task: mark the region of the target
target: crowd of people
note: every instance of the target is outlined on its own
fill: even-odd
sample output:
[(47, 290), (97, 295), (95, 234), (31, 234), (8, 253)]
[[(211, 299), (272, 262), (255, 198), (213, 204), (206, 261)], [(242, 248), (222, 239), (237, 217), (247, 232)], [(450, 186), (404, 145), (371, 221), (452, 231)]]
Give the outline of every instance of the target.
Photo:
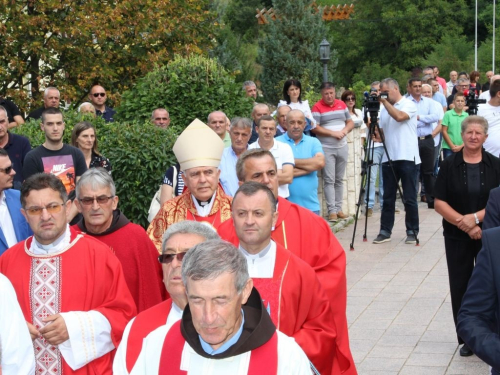
[[(328, 221), (348, 217), (342, 210), (343, 184), (348, 156), (347, 136), (355, 126), (369, 128), (366, 153), (374, 157), (365, 200), (368, 207), (366, 215), (372, 216), (377, 181), (382, 209), (379, 232), (374, 245), (390, 241), (395, 218), (397, 190), (401, 184), (408, 244), (418, 243), (418, 179), (422, 181), (422, 200), (442, 215), (453, 311), (462, 355), (477, 353), (488, 362), (494, 350), (483, 350), (481, 338), (493, 329), (489, 321), (478, 323), (484, 308), (493, 317), (500, 307), (486, 304), (471, 288), (487, 285), (495, 293), (495, 278), (489, 275), (492, 255), (480, 257), (484, 229), (500, 226), (500, 174), (500, 76), (492, 76), (488, 87), (480, 85), (477, 73), (466, 77), (451, 71), (449, 83), (440, 78), (435, 67), (426, 67), (420, 76), (409, 79), (404, 95), (395, 79), (388, 78), (372, 83), (371, 92), (382, 109), (365, 124), (353, 90), (344, 90), (338, 100), (334, 83), (325, 81), (320, 87), (321, 99), (311, 107), (302, 97), (300, 80), (285, 81), (282, 98), (273, 114), (267, 104), (256, 102), (250, 117), (229, 118), (219, 109), (208, 114), (206, 123), (196, 118), (178, 137), (173, 148), (177, 163), (167, 168), (147, 230), (131, 222), (120, 210), (110, 161), (99, 153), (96, 130), (90, 121), (75, 124), (70, 145), (62, 142), (65, 125), (57, 88), (46, 88), (43, 107), (28, 114), (30, 118), (38, 119), (46, 141), (32, 151), (28, 139), (7, 131), (23, 118), (10, 104), (0, 108), (0, 361), (3, 374), (63, 373), (136, 374), (204, 373), (217, 374), (357, 374), (350, 348), (346, 315), (346, 255), (327, 222), (320, 215), (318, 171), (322, 170)], [(115, 110), (106, 106), (105, 88), (95, 84), (80, 109), (112, 122)], [(152, 110), (151, 122), (164, 129), (170, 125), (170, 115), (164, 107)], [(479, 106), (478, 115), (467, 115), (470, 89), (488, 100)], [(249, 80), (243, 84), (244, 93), (257, 99), (257, 86)], [(500, 233), (493, 229), (484, 233), (492, 242)]]

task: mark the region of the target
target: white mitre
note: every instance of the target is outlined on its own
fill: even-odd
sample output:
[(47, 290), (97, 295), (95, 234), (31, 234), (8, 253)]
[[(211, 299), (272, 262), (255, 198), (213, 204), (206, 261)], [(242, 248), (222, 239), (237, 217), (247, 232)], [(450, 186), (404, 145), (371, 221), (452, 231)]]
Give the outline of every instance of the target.
[(224, 144), (220, 137), (215, 132), (199, 119), (195, 119), (181, 134), (178, 138), (173, 147), (173, 151), (180, 165), (181, 171), (196, 167), (219, 167), (224, 148)]

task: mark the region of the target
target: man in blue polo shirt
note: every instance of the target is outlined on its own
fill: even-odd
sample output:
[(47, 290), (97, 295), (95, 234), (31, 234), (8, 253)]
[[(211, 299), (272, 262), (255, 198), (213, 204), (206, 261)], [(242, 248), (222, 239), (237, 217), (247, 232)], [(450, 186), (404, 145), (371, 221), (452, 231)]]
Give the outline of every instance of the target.
[(323, 150), (320, 142), (315, 138), (308, 136), (303, 133), (306, 123), (305, 117), (302, 111), (298, 110), (292, 110), (287, 115), (287, 133), (281, 136), (276, 138), (276, 140), (289, 144), (292, 149), (295, 158), (294, 175), (293, 181), (289, 186), (290, 195), (288, 200), (308, 209), (319, 215), (320, 211), (320, 206), (318, 198), (318, 180), (317, 171), (323, 168), (325, 164), (325, 159)]

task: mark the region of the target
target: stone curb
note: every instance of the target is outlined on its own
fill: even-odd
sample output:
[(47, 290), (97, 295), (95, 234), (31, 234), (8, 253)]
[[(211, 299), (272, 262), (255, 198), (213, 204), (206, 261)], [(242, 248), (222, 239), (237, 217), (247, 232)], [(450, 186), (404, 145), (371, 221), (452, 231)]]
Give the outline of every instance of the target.
[(349, 216), (349, 217), (345, 219), (341, 219), (335, 222), (328, 222), (333, 233), (336, 233), (348, 226), (350, 224), (354, 223), (354, 214), (353, 216)]

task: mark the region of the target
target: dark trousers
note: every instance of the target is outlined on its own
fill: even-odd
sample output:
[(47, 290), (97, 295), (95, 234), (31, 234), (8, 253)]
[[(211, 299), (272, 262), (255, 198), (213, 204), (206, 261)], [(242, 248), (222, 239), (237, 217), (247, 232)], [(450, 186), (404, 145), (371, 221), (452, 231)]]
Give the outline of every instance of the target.
[[(419, 145), (419, 151), (421, 162), (420, 166), (420, 170), (422, 177), (422, 181), (425, 188), (425, 194), (428, 205), (433, 205), (434, 203), (433, 190), (435, 181), (434, 168), (435, 162), (435, 158), (434, 141), (432, 137), (428, 137), (418, 141)], [(418, 171), (417, 174), (418, 177)]]
[(405, 202), (405, 219), (407, 235), (417, 235), (419, 230), (418, 206), (416, 196), (415, 180), (417, 176), (417, 169), (414, 161), (398, 160), (392, 162), (393, 171), (387, 162), (382, 164), (382, 170), (384, 185), (383, 204), (381, 218), (381, 225), (380, 234), (390, 237), (394, 224), (395, 206), (397, 187), (401, 180), (402, 190)]
[[(456, 327), (457, 323), (457, 316), (465, 293), (474, 268), (476, 258), (482, 246), (482, 240), (462, 239), (452, 239), (445, 236), (445, 247), (448, 270), (453, 317)], [(458, 336), (459, 344), (463, 344), (463, 340)]]

